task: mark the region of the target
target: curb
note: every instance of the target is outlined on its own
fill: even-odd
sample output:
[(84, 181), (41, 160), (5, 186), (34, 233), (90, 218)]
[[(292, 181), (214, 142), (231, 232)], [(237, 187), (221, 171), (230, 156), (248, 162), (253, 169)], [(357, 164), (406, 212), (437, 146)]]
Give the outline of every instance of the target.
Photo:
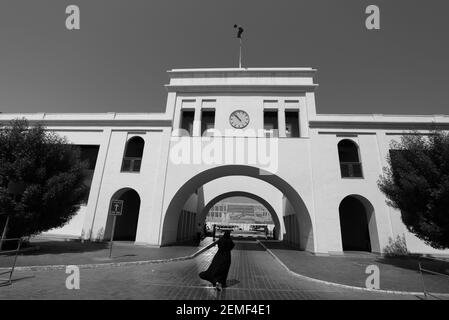
[[(194, 258), (213, 247), (217, 241), (214, 241), (191, 255), (182, 257), (171, 258), (167, 259), (146, 260), (140, 261), (117, 262), (77, 265), (78, 268), (83, 269), (92, 269), (108, 267), (113, 267), (132, 266), (150, 264), (155, 264), (173, 262), (189, 260)], [(14, 271), (40, 271), (61, 270), (65, 270), (68, 265), (46, 265), (42, 266), (18, 266), (14, 268)], [(0, 270), (6, 270), (11, 269), (10, 267), (1, 267)]]
[[(317, 279), (302, 275), (295, 272), (290, 269), (269, 249), (260, 241), (257, 241), (275, 260), (291, 274), (296, 277), (306, 280), (321, 284), (329, 285), (334, 286), (340, 288), (356, 290), (374, 293), (394, 294), (399, 295), (408, 295), (421, 296), (425, 296), (423, 292), (400, 291), (394, 290), (372, 289), (348, 285), (322, 280)], [(449, 297), (449, 293), (436, 293), (428, 292), (427, 295), (432, 295), (436, 296)]]

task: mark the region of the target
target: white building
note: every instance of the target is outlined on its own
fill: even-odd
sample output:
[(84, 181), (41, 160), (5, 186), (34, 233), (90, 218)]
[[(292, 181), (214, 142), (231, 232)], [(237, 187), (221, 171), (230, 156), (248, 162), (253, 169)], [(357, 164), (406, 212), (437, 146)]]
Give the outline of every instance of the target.
[[(250, 197), (265, 206), (272, 215), (280, 238), (310, 252), (324, 254), (353, 250), (381, 252), (391, 238), (404, 234), (409, 251), (424, 253), (448, 253), (430, 248), (406, 230), (397, 211), (387, 206), (385, 198), (376, 185), (386, 161), (390, 142), (410, 130), (418, 130), (425, 134), (436, 123), (443, 128), (449, 128), (449, 116), (324, 115), (316, 114), (314, 74), (316, 70), (309, 68), (252, 69), (186, 69), (169, 71), (168, 97), (165, 113), (46, 114), (0, 114), (1, 123), (24, 116), (32, 123), (42, 123), (50, 130), (68, 138), (72, 143), (83, 146), (84, 153), (94, 160), (90, 193), (87, 202), (68, 225), (48, 233), (94, 240), (108, 239), (111, 232), (111, 218), (107, 216), (112, 199), (125, 199), (124, 216), (117, 219), (117, 238), (158, 246), (168, 244), (194, 236), (196, 226), (203, 221), (209, 209), (220, 200), (235, 196)], [(187, 134), (179, 132), (180, 127), (188, 130)]]

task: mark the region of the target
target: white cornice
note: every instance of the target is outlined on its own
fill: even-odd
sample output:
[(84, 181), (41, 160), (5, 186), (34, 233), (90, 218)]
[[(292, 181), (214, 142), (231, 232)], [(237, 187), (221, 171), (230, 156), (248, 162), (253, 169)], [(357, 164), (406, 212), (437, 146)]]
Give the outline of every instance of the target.
[(317, 84), (299, 85), (247, 85), (244, 84), (240, 85), (165, 85), (169, 93), (170, 92), (193, 92), (197, 93), (208, 92), (237, 92), (241, 93), (244, 92), (249, 93), (258, 92), (256, 93), (265, 92), (310, 92), (314, 91), (318, 86)]
[(382, 129), (411, 130), (424, 130), (441, 129), (445, 130), (449, 129), (449, 122), (418, 122), (402, 121), (400, 122), (386, 121), (323, 121), (311, 120), (309, 123), (310, 128), (325, 129)]
[(174, 69), (166, 71), (169, 74), (189, 74), (198, 73), (209, 74), (213, 73), (217, 74), (230, 73), (237, 73), (241, 74), (258, 73), (272, 74), (283, 73), (301, 73), (314, 74), (317, 70), (312, 68), (300, 67), (296, 67), (294, 68), (202, 68), (180, 69)]
[(96, 118), (88, 119), (60, 119), (56, 118), (50, 119), (43, 119), (29, 118), (25, 115), (16, 118), (16, 113), (9, 118), (4, 116), (8, 114), (3, 114), (4, 117), (0, 117), (0, 126), (8, 124), (9, 121), (19, 118), (25, 118), (30, 125), (39, 124), (48, 127), (48, 126), (55, 127), (88, 127), (92, 128), (115, 127), (172, 127), (172, 119), (140, 119), (136, 118), (132, 119), (94, 119)]

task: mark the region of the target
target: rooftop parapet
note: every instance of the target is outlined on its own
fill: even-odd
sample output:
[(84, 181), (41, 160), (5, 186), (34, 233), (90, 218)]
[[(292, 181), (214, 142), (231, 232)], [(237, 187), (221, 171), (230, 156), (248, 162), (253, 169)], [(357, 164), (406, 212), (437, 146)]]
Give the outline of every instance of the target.
[(318, 85), (314, 83), (314, 77), (316, 70), (312, 68), (214, 68), (212, 69), (175, 69), (167, 71), (171, 82), (165, 87), (170, 91), (184, 92), (231, 91), (247, 91), (251, 92), (270, 91), (292, 92), (305, 91), (313, 91)]

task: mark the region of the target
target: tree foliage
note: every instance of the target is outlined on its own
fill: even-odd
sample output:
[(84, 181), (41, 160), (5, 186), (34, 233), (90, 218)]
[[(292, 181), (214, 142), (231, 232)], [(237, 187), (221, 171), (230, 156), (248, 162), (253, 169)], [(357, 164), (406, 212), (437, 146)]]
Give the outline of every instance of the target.
[[(83, 182), (86, 163), (82, 162), (79, 148), (68, 143), (66, 139), (47, 131), (41, 125), (30, 127), (26, 120), (15, 120), (6, 126), (0, 129), (0, 214), (10, 214), (10, 220), (8, 230), (8, 237), (15, 237), (32, 235), (62, 226), (70, 220), (77, 211), (87, 191)], [(22, 186), (18, 195), (11, 194), (11, 184)]]
[(378, 183), (380, 190), (386, 195), (389, 205), (401, 211), (401, 217), (408, 230), (433, 247), (439, 249), (449, 248), (449, 134), (439, 131), (435, 131), (425, 136), (416, 132), (402, 136), (400, 142), (393, 142), (388, 159), (388, 167), (384, 168), (384, 172)]

